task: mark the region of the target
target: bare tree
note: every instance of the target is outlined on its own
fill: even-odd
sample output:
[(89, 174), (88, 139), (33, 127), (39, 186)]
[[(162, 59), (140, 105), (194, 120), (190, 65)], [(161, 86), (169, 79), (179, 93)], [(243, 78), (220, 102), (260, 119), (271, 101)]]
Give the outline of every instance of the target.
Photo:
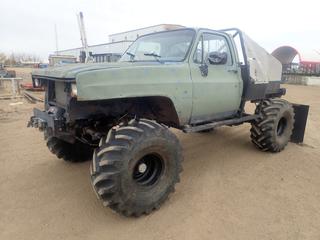
[(6, 65), (10, 65), (11, 66), (16, 65), (20, 63), (27, 62), (41, 62), (41, 58), (38, 56), (34, 54), (20, 53), (12, 53), (9, 55), (0, 52), (0, 63), (2, 63)]
[(0, 63), (4, 64), (7, 59), (7, 58), (6, 54), (2, 53), (0, 53)]

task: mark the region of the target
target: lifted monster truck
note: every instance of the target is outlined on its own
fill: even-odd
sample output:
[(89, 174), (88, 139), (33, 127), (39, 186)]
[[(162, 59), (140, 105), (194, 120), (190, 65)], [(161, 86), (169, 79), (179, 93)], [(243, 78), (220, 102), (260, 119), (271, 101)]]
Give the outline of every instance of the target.
[[(291, 104), (278, 98), (285, 94), (285, 89), (280, 88), (281, 64), (238, 29), (214, 30), (185, 28), (178, 30), (154, 33), (140, 37), (130, 46), (118, 63), (88, 64), (77, 64), (34, 71), (32, 76), (35, 87), (43, 86), (46, 88), (45, 111), (34, 109), (34, 115), (30, 120), (29, 125), (43, 130), (49, 150), (59, 158), (69, 161), (77, 162), (92, 158), (90, 172), (93, 189), (104, 205), (126, 216), (140, 216), (160, 207), (174, 189), (182, 169), (181, 163), (183, 159), (181, 147), (177, 138), (168, 128), (172, 127), (188, 132), (198, 132), (205, 131), (224, 125), (237, 125), (247, 122), (251, 122), (251, 140), (262, 151), (278, 152), (284, 149), (290, 139), (295, 142), (302, 142), (307, 115), (308, 106)], [(254, 102), (257, 106), (254, 114), (247, 114), (244, 109), (246, 101)]]

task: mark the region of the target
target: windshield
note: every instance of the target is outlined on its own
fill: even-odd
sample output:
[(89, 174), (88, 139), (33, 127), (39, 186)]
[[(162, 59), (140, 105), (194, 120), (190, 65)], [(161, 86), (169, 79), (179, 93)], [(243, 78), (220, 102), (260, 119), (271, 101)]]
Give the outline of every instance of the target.
[(172, 61), (174, 62), (183, 61), (185, 58), (191, 45), (195, 32), (190, 29), (179, 30), (166, 32), (162, 32), (144, 36), (136, 40), (128, 49), (121, 58), (120, 61), (154, 61), (163, 62)]

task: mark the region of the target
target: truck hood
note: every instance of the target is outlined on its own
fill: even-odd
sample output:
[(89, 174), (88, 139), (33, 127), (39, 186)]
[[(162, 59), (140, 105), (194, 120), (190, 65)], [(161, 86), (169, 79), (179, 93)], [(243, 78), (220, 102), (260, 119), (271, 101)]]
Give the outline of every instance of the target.
[(31, 72), (33, 76), (38, 76), (52, 78), (75, 79), (77, 75), (77, 74), (88, 71), (98, 70), (103, 69), (120, 67), (122, 65), (127, 63), (88, 63), (84, 64), (71, 64), (59, 66), (51, 67), (43, 69), (37, 69)]
[[(32, 70), (32, 75), (35, 76), (43, 77), (48, 78), (69, 79), (75, 79), (78, 74), (80, 73), (92, 71), (96, 70), (100, 70), (112, 68), (117, 68), (124, 67), (129, 65), (133, 65), (129, 62), (118, 62), (116, 63), (97, 63), (75, 64), (71, 64), (59, 66), (51, 67), (43, 69), (37, 69), (33, 71)], [(137, 65), (141, 66), (142, 64), (146, 65), (146, 63), (139, 63), (135, 62), (134, 64)]]

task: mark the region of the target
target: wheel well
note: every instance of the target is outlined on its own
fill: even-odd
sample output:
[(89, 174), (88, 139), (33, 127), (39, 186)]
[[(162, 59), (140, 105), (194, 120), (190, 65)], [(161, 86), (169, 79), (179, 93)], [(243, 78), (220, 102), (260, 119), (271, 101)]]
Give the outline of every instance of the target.
[(145, 118), (152, 119), (165, 124), (169, 126), (179, 128), (180, 125), (178, 116), (174, 105), (170, 98), (161, 96), (152, 96), (150, 97), (139, 97), (116, 99), (100, 101), (88, 101), (84, 102), (80, 101), (76, 101), (76, 99), (72, 99), (70, 103), (69, 114), (70, 120), (86, 119), (95, 118), (95, 116), (100, 116), (104, 115), (105, 117), (114, 119), (118, 119), (126, 115), (133, 116), (137, 116), (140, 118)]
[(173, 103), (170, 98), (165, 97), (157, 96), (155, 97), (148, 97), (136, 98), (134, 101), (135, 111), (139, 114), (144, 117), (149, 118), (156, 120), (161, 123), (165, 123), (166, 125), (175, 127), (179, 127), (179, 120), (175, 107)]

